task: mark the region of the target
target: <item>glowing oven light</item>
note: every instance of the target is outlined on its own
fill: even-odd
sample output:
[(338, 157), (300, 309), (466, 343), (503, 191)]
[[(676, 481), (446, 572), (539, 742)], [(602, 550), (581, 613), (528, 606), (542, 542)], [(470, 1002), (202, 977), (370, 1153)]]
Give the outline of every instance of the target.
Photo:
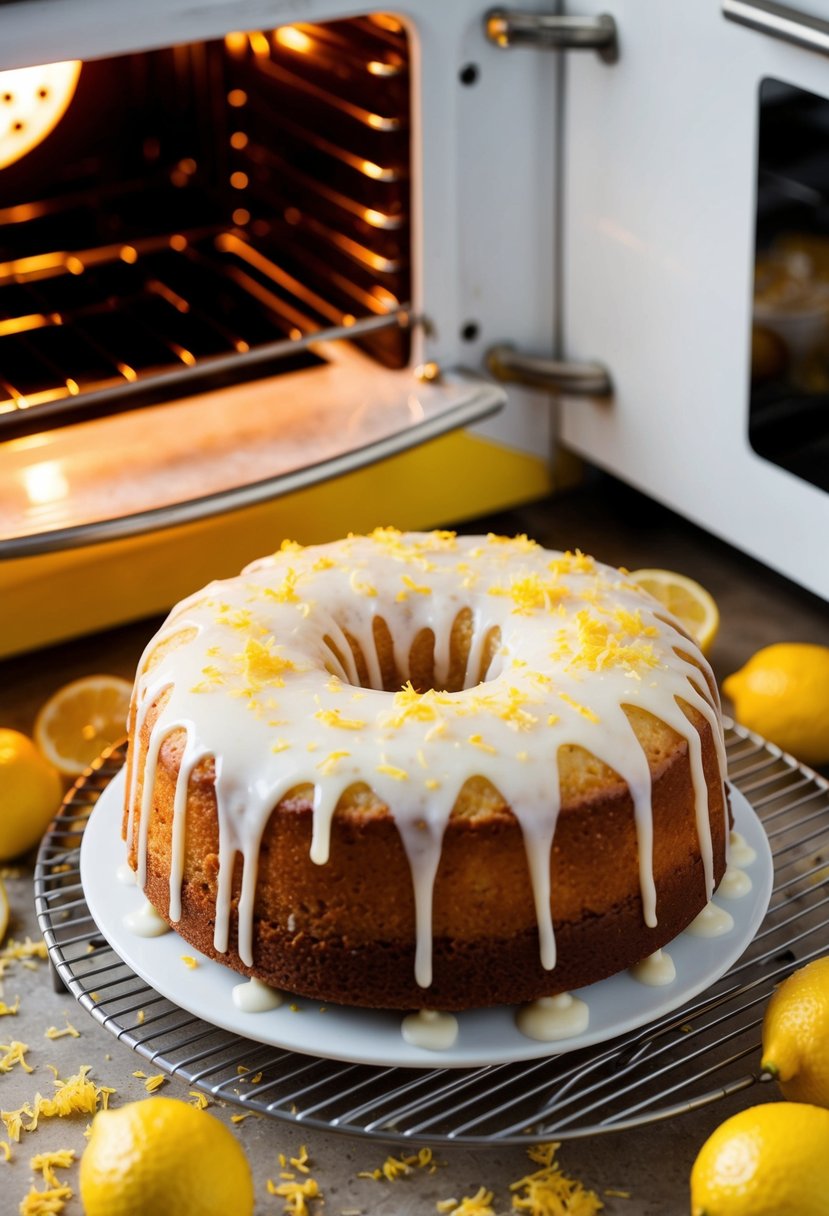
[(290, 50), (300, 53), (309, 53), (313, 47), (313, 43), (310, 37), (298, 28), (289, 25), (277, 28), (274, 32), (273, 36), (276, 42)]
[(22, 475), (26, 494), (31, 504), (42, 505), (62, 500), (69, 495), (69, 485), (59, 461), (43, 461), (29, 466), (22, 470)]
[(80, 61), (68, 61), (0, 72), (0, 170), (14, 163), (41, 143), (63, 117), (73, 97), (82, 66)]

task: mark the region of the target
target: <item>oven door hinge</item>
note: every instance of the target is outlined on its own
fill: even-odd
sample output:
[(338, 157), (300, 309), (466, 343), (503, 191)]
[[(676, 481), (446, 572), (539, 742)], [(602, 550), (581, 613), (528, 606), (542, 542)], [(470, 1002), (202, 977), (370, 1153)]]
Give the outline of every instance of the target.
[(497, 380), (545, 389), (553, 393), (597, 397), (603, 397), (612, 395), (612, 381), (606, 368), (599, 363), (591, 362), (578, 363), (525, 354), (518, 351), (511, 345), (502, 343), (488, 349), (485, 360), (488, 370)]
[(493, 8), (484, 15), (484, 29), (486, 37), (497, 46), (505, 49), (522, 46), (551, 50), (588, 49), (596, 50), (603, 61), (613, 64), (618, 58), (618, 39), (616, 22), (610, 14), (603, 14), (589, 18), (566, 16), (504, 8)]

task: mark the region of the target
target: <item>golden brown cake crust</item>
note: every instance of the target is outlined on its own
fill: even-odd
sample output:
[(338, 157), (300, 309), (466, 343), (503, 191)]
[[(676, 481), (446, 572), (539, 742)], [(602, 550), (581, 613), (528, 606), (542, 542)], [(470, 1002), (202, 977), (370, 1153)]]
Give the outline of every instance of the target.
[[(627, 786), (609, 770), (585, 754), (561, 757), (563, 801), (555, 833), (552, 862), (552, 905), (558, 956), (554, 970), (543, 970), (522, 830), (493, 789), (473, 783), (446, 827), (434, 895), (433, 982), (425, 991), (414, 980), (414, 905), (410, 867), (392, 816), (368, 791), (355, 788), (334, 814), (329, 862), (318, 866), (310, 860), (312, 809), (305, 786), (280, 802), (267, 821), (260, 853), (255, 905), (253, 966), (243, 964), (236, 949), (236, 908), (242, 869), (237, 855), (229, 950), (219, 955), (213, 945), (218, 865), (218, 828), (212, 764), (203, 764), (191, 777), (186, 817), (182, 917), (174, 926), (187, 943), (245, 975), (253, 975), (278, 988), (323, 1001), (376, 1007), (457, 1009), (524, 1002), (589, 984), (628, 967), (670, 942), (707, 903), (686, 740), (644, 715), (633, 723), (651, 758), (657, 926), (646, 927), (638, 882), (638, 853), (632, 801)], [(182, 746), (173, 734), (160, 749), (149, 826), (146, 895), (168, 921), (172, 807)], [(725, 869), (726, 815), (712, 730), (697, 713), (691, 718), (700, 735), (707, 786), (716, 884)], [(144, 753), (155, 716), (148, 714), (139, 748)]]

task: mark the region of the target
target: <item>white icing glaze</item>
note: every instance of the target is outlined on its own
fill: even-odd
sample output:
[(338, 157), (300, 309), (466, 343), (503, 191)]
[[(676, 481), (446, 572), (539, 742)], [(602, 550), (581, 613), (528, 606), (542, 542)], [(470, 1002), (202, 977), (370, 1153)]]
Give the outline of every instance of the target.
[(665, 949), (659, 949), (636, 965), (629, 969), (629, 974), (640, 983), (650, 986), (665, 986), (673, 982), (676, 977), (676, 969), (672, 958)]
[(131, 886), (136, 885), (137, 880), (136, 873), (127, 862), (123, 862), (116, 868), (116, 876), (119, 882), (127, 886)]
[(541, 1041), (554, 1041), (575, 1036), (586, 1031), (589, 1023), (589, 1008), (586, 1002), (574, 997), (569, 993), (564, 993), (551, 997), (544, 997), (520, 1008), (515, 1015), (516, 1024), (520, 1032), (529, 1038)]
[(718, 888), (718, 895), (727, 899), (735, 899), (743, 897), (752, 890), (752, 881), (750, 876), (743, 870), (729, 864)]
[(283, 1001), (282, 993), (254, 977), (244, 982), (236, 985), (232, 988), (232, 998), (234, 1005), (242, 1011), (248, 1013), (255, 1013), (266, 1012), (280, 1006)]
[(422, 1010), (406, 1016), (401, 1023), (401, 1035), (407, 1043), (422, 1048), (435, 1051), (446, 1050), (452, 1047), (457, 1040), (458, 1030), (458, 1021), (454, 1015), (430, 1010)]
[(736, 866), (749, 866), (756, 860), (757, 855), (754, 849), (739, 832), (732, 830), (729, 839), (729, 861)]
[(146, 899), (138, 909), (125, 915), (123, 924), (138, 937), (152, 938), (161, 936), (171, 931), (169, 925), (159, 915), (150, 903)]
[[(186, 740), (175, 797), (170, 882), (170, 919), (179, 919), (187, 786), (195, 765), (213, 756), (220, 842), (214, 945), (220, 953), (228, 949), (233, 860), (242, 857), (242, 884), (238, 908), (238, 950), (244, 963), (253, 965), (253, 910), (260, 844), (271, 810), (290, 789), (305, 784), (314, 785), (311, 859), (322, 866), (328, 858), (331, 820), (342, 793), (363, 780), (393, 812), (411, 866), (416, 916), (416, 981), (424, 989), (431, 983), (431, 898), (446, 824), (461, 789), (472, 775), (489, 779), (512, 809), (524, 834), (544, 968), (555, 966), (550, 858), (559, 806), (557, 752), (563, 744), (582, 746), (617, 772), (631, 788), (644, 919), (650, 927), (658, 923), (652, 859), (650, 768), (622, 706), (638, 706), (669, 724), (687, 741), (701, 857), (709, 896), (713, 890), (713, 852), (699, 736), (679, 702), (693, 706), (713, 727), (722, 776), (726, 763), (716, 695), (707, 688), (708, 664), (658, 605), (618, 572), (581, 555), (550, 552), (525, 539), (455, 537), (453, 533), (407, 534), (380, 528), (369, 536), (306, 549), (291, 546), (250, 566), (236, 579), (214, 583), (176, 607), (146, 652), (139, 669), (133, 708), (137, 734), (151, 705), (166, 697), (128, 791), (128, 841), (137, 847), (139, 886), (145, 886), (148, 829), (159, 749), (171, 732), (182, 731)], [(388, 623), (401, 682), (407, 678), (412, 642), (426, 629), (434, 633), (434, 691), (384, 691), (372, 624), (377, 617)], [(446, 693), (452, 623), (464, 608), (472, 612), (472, 637), (462, 689)], [(362, 688), (347, 634), (357, 640), (373, 687)], [(486, 671), (481, 670), (488, 637), (497, 629), (501, 641)], [(158, 643), (176, 635), (181, 642), (149, 664)], [(140, 807), (136, 798), (140, 767), (145, 775)]]
[(684, 931), (694, 936), (703, 937), (718, 937), (730, 931), (735, 926), (731, 914), (710, 901)]

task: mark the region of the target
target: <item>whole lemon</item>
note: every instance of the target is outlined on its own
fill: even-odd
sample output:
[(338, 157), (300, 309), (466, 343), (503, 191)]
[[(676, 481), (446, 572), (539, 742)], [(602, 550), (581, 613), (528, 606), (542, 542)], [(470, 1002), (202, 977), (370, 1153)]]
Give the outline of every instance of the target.
[(829, 956), (813, 961), (790, 976), (777, 988), (766, 1009), (762, 1034), (762, 1068), (776, 1077), (785, 1099), (829, 1107)]
[(28, 737), (12, 729), (0, 728), (0, 862), (12, 859), (28, 850), (40, 840), (60, 804), (63, 789), (60, 777), (56, 770), (41, 754)]
[(815, 1106), (784, 1102), (758, 1105), (741, 1112), (721, 1124), (701, 1148), (691, 1171), (691, 1216), (826, 1216), (829, 1203), (829, 1111)]
[(779, 643), (764, 648), (757, 652), (742, 669), (725, 679), (722, 689), (733, 702), (737, 720), (808, 764), (819, 765), (829, 762), (829, 647), (802, 643)]
[(90, 1139), (81, 1159), (79, 1175), (80, 1193), (86, 1216), (248, 1216), (254, 1212), (254, 1193), (251, 1173), (245, 1153), (232, 1132), (209, 1113), (172, 1098), (152, 1097), (112, 1110), (100, 1111), (94, 1118)]

